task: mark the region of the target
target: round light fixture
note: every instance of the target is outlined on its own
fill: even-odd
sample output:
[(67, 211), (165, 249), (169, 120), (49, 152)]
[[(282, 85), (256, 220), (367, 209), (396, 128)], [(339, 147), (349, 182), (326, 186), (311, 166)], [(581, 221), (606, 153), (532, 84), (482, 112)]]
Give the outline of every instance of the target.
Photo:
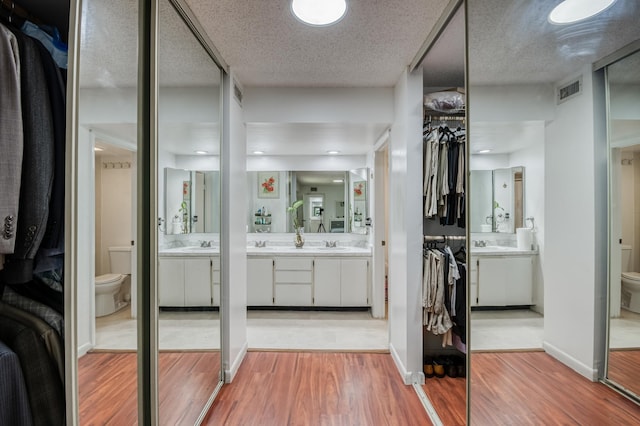
[(491, 152), (491, 150), (489, 149), (485, 149), (477, 151), (478, 154), (485, 154)]
[(564, 0), (553, 9), (549, 15), (548, 19), (553, 24), (563, 25), (575, 23), (592, 17), (604, 11), (614, 4), (616, 0)]
[(316, 26), (326, 26), (334, 24), (344, 17), (346, 10), (346, 0), (292, 0), (291, 5), (291, 9), (295, 17), (307, 25)]
[(256, 150), (257, 151), (253, 151), (253, 154), (257, 155), (261, 155), (264, 154), (264, 151)]
[(208, 151), (198, 150), (194, 152), (197, 154), (200, 155), (205, 155), (209, 152)]
[(333, 183), (342, 183), (344, 182), (343, 179), (333, 179)]
[(326, 154), (335, 155), (340, 153), (340, 151), (335, 150), (331, 150), (326, 152), (328, 153)]

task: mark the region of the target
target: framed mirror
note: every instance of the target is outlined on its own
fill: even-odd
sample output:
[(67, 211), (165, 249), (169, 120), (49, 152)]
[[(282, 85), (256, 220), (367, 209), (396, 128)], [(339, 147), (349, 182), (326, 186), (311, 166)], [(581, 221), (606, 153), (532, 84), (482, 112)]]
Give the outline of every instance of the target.
[(299, 222), (303, 224), (305, 233), (366, 233), (366, 219), (368, 215), (368, 189), (367, 168), (348, 171), (248, 171), (247, 175), (249, 191), (247, 197), (247, 232), (264, 233), (275, 233), (294, 232), (292, 223), (286, 208), (297, 200), (304, 200), (303, 207), (297, 210)]
[(517, 228), (523, 228), (525, 223), (524, 188), (524, 166), (505, 168), (498, 168), (491, 170), (471, 170), (471, 204), (470, 213), (471, 232), (486, 233), (492, 232), (499, 233), (515, 233)]
[(220, 175), (219, 171), (193, 170), (178, 169), (165, 166), (164, 191), (166, 227), (166, 234), (211, 233), (219, 233), (219, 218), (220, 214), (219, 203), (212, 202), (219, 197), (219, 183)]

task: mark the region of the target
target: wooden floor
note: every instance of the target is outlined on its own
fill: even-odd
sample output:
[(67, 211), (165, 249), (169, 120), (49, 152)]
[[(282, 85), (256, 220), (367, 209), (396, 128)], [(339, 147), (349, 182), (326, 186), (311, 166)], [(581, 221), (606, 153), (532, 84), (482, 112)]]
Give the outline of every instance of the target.
[[(239, 370), (234, 382), (223, 387), (203, 425), (429, 425), (425, 411), (412, 387), (403, 385), (390, 354), (303, 352), (249, 352)], [(472, 353), (472, 369), (471, 425), (640, 425), (640, 407), (602, 384), (591, 382), (543, 352), (513, 352), (509, 353)], [(136, 381), (136, 353), (90, 353), (79, 359), (80, 425), (133, 425), (137, 423)], [(218, 353), (160, 353), (160, 424), (192, 425), (217, 381), (209, 367), (218, 362)], [(424, 387), (445, 426), (465, 425), (465, 379), (429, 378)]]
[(249, 352), (233, 382), (223, 388), (203, 424), (212, 425), (429, 425), (425, 410), (412, 387), (404, 385), (390, 354), (302, 352)]
[[(111, 353), (97, 352), (87, 354), (79, 359), (79, 416), (81, 425), (137, 425), (137, 361), (135, 353)], [(161, 424), (174, 425), (193, 425), (201, 412), (217, 383), (220, 358), (219, 352), (161, 352), (159, 356), (159, 382), (160, 418)]]
[(543, 352), (513, 352), (509, 353), (471, 353), (472, 370), (471, 395), (471, 425), (640, 425), (640, 407), (601, 383), (591, 382), (568, 367)]
[(443, 378), (434, 377), (426, 379), (423, 388), (424, 391), (442, 422), (446, 426), (461, 426), (466, 424), (466, 378), (451, 378), (446, 376)]
[(611, 350), (609, 355), (608, 378), (613, 381), (640, 396), (640, 350)]

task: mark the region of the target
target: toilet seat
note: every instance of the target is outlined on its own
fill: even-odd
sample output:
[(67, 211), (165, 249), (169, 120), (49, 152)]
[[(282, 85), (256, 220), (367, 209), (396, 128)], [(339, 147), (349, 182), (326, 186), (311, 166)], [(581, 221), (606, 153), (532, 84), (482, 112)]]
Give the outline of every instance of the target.
[(122, 277), (122, 275), (120, 274), (106, 274), (95, 277), (95, 284), (98, 285), (105, 285), (115, 283), (119, 281)]
[(640, 272), (623, 272), (622, 275), (623, 278), (628, 280), (631, 281), (636, 281), (640, 282)]

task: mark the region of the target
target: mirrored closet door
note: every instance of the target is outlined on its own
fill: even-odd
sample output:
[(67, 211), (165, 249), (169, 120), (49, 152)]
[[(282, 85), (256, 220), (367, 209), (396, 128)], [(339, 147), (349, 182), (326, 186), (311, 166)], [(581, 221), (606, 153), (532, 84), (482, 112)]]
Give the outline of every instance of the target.
[(628, 394), (638, 402), (640, 398), (640, 272), (640, 220), (640, 103), (640, 43), (635, 43), (636, 51), (606, 67), (606, 79), (608, 110), (610, 241), (610, 264), (607, 367), (606, 378), (611, 384)]
[[(75, 312), (78, 367), (79, 424), (101, 424), (108, 421), (120, 424), (133, 424), (138, 420), (137, 307), (137, 250), (136, 225), (137, 149), (138, 14), (126, 0), (103, 2), (99, 0), (84, 0), (80, 10), (79, 64), (69, 55), (69, 70), (79, 69), (77, 85), (77, 139), (73, 147), (77, 166), (68, 168), (68, 172), (75, 172), (74, 193), (66, 196), (78, 201), (73, 235), (75, 240), (65, 242), (74, 249), (68, 251), (74, 258), (75, 271), (66, 269), (71, 282), (75, 278)], [(69, 84), (74, 84), (74, 73), (69, 75)]]
[(158, 125), (157, 203), (159, 222), (157, 279), (158, 311), (158, 384), (160, 424), (196, 424), (205, 413), (210, 398), (221, 382), (220, 291), (220, 165), (221, 115), (220, 108), (222, 72), (181, 15), (179, 2), (159, 1), (158, 44)]

